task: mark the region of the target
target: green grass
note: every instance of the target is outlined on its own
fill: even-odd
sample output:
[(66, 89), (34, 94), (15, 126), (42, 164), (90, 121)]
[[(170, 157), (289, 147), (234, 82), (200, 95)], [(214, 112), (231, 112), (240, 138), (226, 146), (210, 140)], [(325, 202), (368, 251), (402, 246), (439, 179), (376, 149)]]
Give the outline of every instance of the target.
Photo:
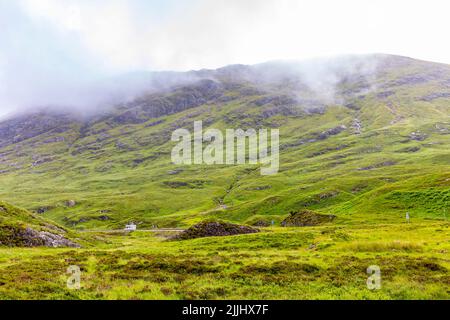
[[(343, 225), (329, 225), (320, 227), (292, 228), (271, 227), (258, 234), (224, 237), (217, 237), (180, 241), (166, 241), (163, 237), (141, 232), (137, 232), (130, 235), (106, 235), (107, 243), (83, 249), (0, 249), (0, 299), (7, 299), (450, 299), (449, 222), (422, 222), (410, 224), (401, 223), (372, 226), (368, 225), (347, 226)], [(78, 265), (81, 269), (81, 290), (66, 289), (66, 270), (69, 265)], [(366, 268), (371, 265), (378, 265), (381, 269), (381, 289), (371, 291), (366, 286)]]
[[(86, 152), (74, 157), (64, 152), (57, 156), (62, 159), (32, 168), (24, 168), (19, 171), (1, 175), (0, 198), (31, 210), (46, 206), (51, 209), (42, 215), (67, 226), (76, 228), (121, 227), (129, 220), (136, 220), (145, 226), (156, 224), (163, 226), (187, 226), (208, 216), (226, 216), (228, 220), (243, 222), (256, 215), (278, 218), (291, 210), (306, 208), (326, 213), (345, 214), (375, 213), (381, 210), (389, 220), (389, 214), (397, 215), (406, 210), (412, 210), (420, 216), (433, 218), (442, 217), (442, 210), (449, 206), (448, 191), (450, 187), (449, 154), (449, 137), (431, 133), (427, 141), (403, 143), (404, 137), (392, 129), (387, 130), (369, 129), (363, 135), (357, 136), (345, 133), (308, 145), (282, 149), (280, 174), (273, 176), (260, 176), (258, 168), (252, 166), (176, 166), (170, 163), (171, 142), (158, 147), (147, 146), (138, 156), (135, 152), (118, 152), (112, 147), (113, 141), (105, 145), (99, 155)], [(301, 127), (301, 137), (308, 135), (308, 125), (317, 125), (325, 120), (321, 117), (313, 116), (302, 119), (290, 119), (281, 129), (281, 145), (288, 145)], [(135, 165), (131, 159), (163, 151), (156, 159)], [(139, 127), (132, 134), (135, 140), (152, 133)], [(420, 150), (412, 153), (398, 151), (418, 145)], [(71, 199), (76, 200), (77, 206), (68, 208), (64, 203)], [(216, 209), (220, 203), (228, 207), (225, 212)], [(336, 117), (336, 111), (330, 111), (332, 119)], [(34, 149), (29, 153), (41, 153)], [(176, 174), (170, 174), (176, 170), (182, 170)], [(382, 163), (393, 163), (386, 167)], [(329, 128), (336, 124), (328, 123)]]

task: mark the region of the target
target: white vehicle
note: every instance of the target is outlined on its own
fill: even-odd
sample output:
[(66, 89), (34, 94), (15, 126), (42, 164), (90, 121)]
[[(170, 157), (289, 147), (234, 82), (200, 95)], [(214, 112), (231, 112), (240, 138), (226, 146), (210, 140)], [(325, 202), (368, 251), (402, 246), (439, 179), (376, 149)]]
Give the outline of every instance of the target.
[(137, 227), (135, 224), (129, 224), (125, 226), (125, 231), (136, 231)]

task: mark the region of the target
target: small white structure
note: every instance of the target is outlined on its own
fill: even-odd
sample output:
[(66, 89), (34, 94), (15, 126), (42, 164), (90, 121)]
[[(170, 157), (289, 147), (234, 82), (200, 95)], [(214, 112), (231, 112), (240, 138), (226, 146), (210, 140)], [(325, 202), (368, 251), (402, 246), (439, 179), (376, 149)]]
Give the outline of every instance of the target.
[(125, 231), (136, 231), (137, 228), (136, 224), (130, 223), (132, 224), (127, 224), (125, 227)]

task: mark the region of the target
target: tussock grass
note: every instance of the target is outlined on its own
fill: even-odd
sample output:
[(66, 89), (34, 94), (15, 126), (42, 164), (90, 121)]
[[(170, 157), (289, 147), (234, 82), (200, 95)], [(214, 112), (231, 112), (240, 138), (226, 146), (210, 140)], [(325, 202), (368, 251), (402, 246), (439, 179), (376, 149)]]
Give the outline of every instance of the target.
[(389, 243), (377, 241), (375, 242), (359, 242), (348, 245), (347, 249), (350, 251), (363, 252), (377, 252), (396, 251), (415, 252), (419, 252), (423, 251), (423, 245), (416, 243), (406, 241), (399, 241), (387, 242)]
[[(330, 226), (299, 228), (270, 227), (264, 232), (236, 236), (203, 238), (174, 242), (153, 234), (138, 232), (127, 235), (115, 233), (102, 235), (108, 241), (94, 247), (81, 249), (52, 249), (48, 248), (16, 249), (0, 248), (0, 299), (7, 299), (449, 299), (450, 273), (448, 223), (428, 221), (406, 227), (401, 224), (386, 224), (378, 226), (377, 232), (368, 232), (368, 225)], [(66, 289), (66, 268), (70, 265), (79, 265), (82, 271), (80, 291)], [(382, 286), (380, 290), (372, 291), (366, 288), (367, 267), (371, 265), (377, 265), (381, 268)]]

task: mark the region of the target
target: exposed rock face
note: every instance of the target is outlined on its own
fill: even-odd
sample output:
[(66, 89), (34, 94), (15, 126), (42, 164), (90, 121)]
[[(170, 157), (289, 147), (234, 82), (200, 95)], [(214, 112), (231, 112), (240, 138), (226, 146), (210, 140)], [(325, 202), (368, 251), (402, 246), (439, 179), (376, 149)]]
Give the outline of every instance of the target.
[(306, 210), (298, 212), (291, 212), (289, 216), (280, 224), (284, 227), (297, 227), (310, 226), (314, 226), (322, 224), (333, 221), (337, 217), (333, 215), (325, 215), (316, 213), (312, 211)]
[(168, 94), (156, 94), (144, 96), (137, 99), (127, 105), (128, 110), (114, 117), (114, 122), (121, 124), (137, 124), (145, 122), (150, 119), (172, 114), (196, 107), (208, 102), (213, 101), (223, 96), (224, 90), (221, 84), (212, 80), (204, 79), (188, 86), (183, 86), (176, 88)]
[(416, 85), (428, 82), (436, 79), (437, 75), (417, 74), (410, 74), (412, 75), (407, 75), (391, 81), (388, 82), (383, 86), (387, 88), (398, 86), (411, 85)]
[(50, 206), (45, 206), (37, 208), (36, 212), (39, 214), (42, 214), (54, 208)]
[(233, 235), (255, 233), (259, 232), (259, 230), (251, 227), (245, 226), (222, 222), (202, 222), (195, 225), (186, 230), (173, 238), (179, 240), (184, 240), (204, 237), (219, 236), (228, 236)]
[(429, 102), (435, 100), (435, 99), (444, 98), (450, 98), (450, 93), (444, 92), (437, 92), (435, 93), (434, 93), (421, 97), (420, 100)]
[(415, 132), (412, 132), (409, 136), (411, 140), (418, 141), (422, 141), (426, 139), (427, 137), (427, 135), (426, 134), (421, 132), (419, 130)]
[(269, 227), (271, 224), (268, 222), (263, 220), (259, 220), (255, 222), (251, 225), (258, 227)]
[(20, 116), (6, 121), (0, 122), (0, 147), (2, 147), (23, 141), (27, 139), (32, 138), (44, 133), (57, 130), (57, 131), (62, 132), (68, 131), (73, 120), (68, 115), (60, 115), (39, 113), (32, 116), (26, 115)]
[(344, 125), (339, 125), (339, 126), (329, 129), (321, 133), (318, 137), (318, 139), (322, 140), (328, 138), (329, 136), (336, 135), (346, 130), (348, 128)]
[(357, 135), (361, 134), (362, 126), (362, 125), (361, 121), (357, 118), (356, 117), (353, 121), (352, 126), (354, 130), (354, 134), (359, 134)]
[(421, 148), (417, 146), (413, 146), (415, 147), (410, 147), (404, 148), (398, 151), (398, 152), (411, 153), (417, 152), (421, 150)]
[(356, 169), (360, 171), (365, 171), (379, 168), (388, 166), (392, 166), (396, 164), (396, 162), (394, 161), (384, 161), (386, 162), (379, 163), (365, 167), (360, 168)]
[(279, 106), (294, 105), (298, 104), (296, 99), (292, 96), (284, 95), (270, 95), (272, 96), (267, 96), (254, 100), (252, 103), (257, 106), (261, 106), (263, 105), (270, 104), (275, 106)]
[(45, 231), (37, 231), (29, 227), (22, 228), (17, 226), (2, 226), (0, 229), (0, 245), (3, 245), (15, 247), (35, 247), (39, 246), (54, 247), (81, 247), (76, 243), (72, 242), (61, 235), (52, 233)]
[(383, 99), (395, 94), (395, 92), (390, 90), (389, 91), (385, 91), (377, 93), (377, 98), (382, 99)]

